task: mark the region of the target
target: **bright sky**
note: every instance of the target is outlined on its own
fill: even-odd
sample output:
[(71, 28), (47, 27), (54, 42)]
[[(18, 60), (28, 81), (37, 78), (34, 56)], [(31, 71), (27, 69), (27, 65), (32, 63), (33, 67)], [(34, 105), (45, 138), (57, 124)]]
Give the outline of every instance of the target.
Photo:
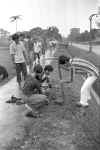
[(83, 31), (88, 29), (89, 31), (89, 16), (94, 13), (97, 13), (97, 5), (99, 5), (100, 1), (100, 0), (0, 0), (0, 20), (1, 18), (0, 24), (0, 28), (2, 28), (12, 33), (13, 33), (16, 31), (15, 24), (14, 22), (10, 22), (10, 17), (16, 15), (22, 15), (22, 19), (18, 20), (18, 31), (22, 31), (29, 30), (35, 27), (41, 27), (45, 29), (46, 28), (50, 26), (57, 26), (60, 31), (61, 34), (66, 36), (69, 32), (69, 29), (73, 27), (78, 27)]

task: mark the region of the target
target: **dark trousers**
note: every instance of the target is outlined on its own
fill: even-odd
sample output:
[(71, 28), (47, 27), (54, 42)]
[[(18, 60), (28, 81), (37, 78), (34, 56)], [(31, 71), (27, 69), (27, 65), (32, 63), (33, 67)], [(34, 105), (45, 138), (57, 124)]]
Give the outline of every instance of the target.
[(24, 63), (16, 63), (16, 71), (17, 77), (17, 81), (19, 84), (22, 80), (22, 76), (23, 77), (25, 81), (27, 75), (27, 71), (26, 64)]
[(35, 51), (34, 56), (34, 60), (36, 60), (36, 58), (40, 59), (40, 53), (36, 53)]

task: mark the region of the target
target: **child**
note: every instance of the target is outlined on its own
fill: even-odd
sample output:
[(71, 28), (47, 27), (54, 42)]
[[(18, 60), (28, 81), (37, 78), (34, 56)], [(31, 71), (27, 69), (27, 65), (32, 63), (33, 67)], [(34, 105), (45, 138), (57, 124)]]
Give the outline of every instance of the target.
[(50, 75), (53, 71), (53, 67), (50, 65), (46, 65), (44, 69), (44, 73), (42, 79), (42, 83), (41, 88), (42, 86), (42, 92), (45, 93), (49, 91), (51, 87), (52, 87), (50, 81), (51, 83), (50, 79)]
[(39, 108), (44, 106), (44, 105), (48, 103), (48, 100), (46, 95), (44, 95), (43, 91), (41, 87), (42, 87), (43, 82), (47, 82), (48, 84), (48, 75), (49, 75), (52, 70), (53, 72), (53, 68), (49, 66), (50, 67), (46, 66), (43, 73), (43, 69), (41, 65), (39, 64), (35, 66), (34, 69), (34, 74), (32, 75), (28, 75), (23, 87), (23, 91), (22, 89), (24, 95), (24, 99), (26, 104), (25, 106), (29, 109), (29, 111), (26, 115), (26, 116), (33, 117), (38, 117), (40, 115), (39, 112)]
[(50, 80), (50, 75), (53, 71), (53, 67), (51, 65), (47, 65), (44, 67), (44, 71), (42, 67), (42, 66), (38, 64), (38, 66), (37, 64), (34, 68), (34, 77), (40, 82), (42, 90), (41, 88), (41, 92), (45, 93), (42, 91), (43, 87), (44, 87), (46, 88), (44, 89), (49, 88), (51, 87)]

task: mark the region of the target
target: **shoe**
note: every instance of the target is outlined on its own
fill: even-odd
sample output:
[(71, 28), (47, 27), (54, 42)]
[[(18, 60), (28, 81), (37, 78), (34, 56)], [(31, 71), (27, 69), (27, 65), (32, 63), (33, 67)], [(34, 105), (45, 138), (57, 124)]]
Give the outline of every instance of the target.
[(16, 101), (21, 99), (22, 98), (18, 98), (14, 96), (11, 96), (11, 99), (5, 102), (8, 103), (16, 103)]
[(32, 113), (34, 112), (30, 111), (27, 113), (26, 112), (26, 117), (29, 117), (36, 118), (40, 117), (40, 114), (36, 112)]
[(87, 104), (84, 105), (79, 102), (75, 104), (77, 105), (75, 106), (87, 108), (89, 105)]
[(55, 100), (54, 103), (58, 105), (62, 105), (60, 106), (64, 105), (64, 101)]
[(22, 100), (20, 99), (16, 101), (16, 105), (21, 105), (26, 103)]

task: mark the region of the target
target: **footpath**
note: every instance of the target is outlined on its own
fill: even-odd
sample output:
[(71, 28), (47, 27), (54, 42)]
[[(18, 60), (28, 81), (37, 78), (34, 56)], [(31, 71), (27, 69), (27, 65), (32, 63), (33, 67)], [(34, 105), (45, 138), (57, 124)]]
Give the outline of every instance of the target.
[[(85, 109), (76, 107), (76, 102), (78, 102), (80, 97), (80, 89), (83, 81), (82, 80), (80, 76), (76, 76), (74, 82), (70, 84), (65, 84), (64, 87), (64, 91), (66, 98), (65, 104), (61, 105), (55, 104), (54, 100), (51, 100), (50, 104), (41, 110), (43, 116), (39, 118), (35, 119), (36, 118), (30, 118), (30, 121), (32, 121), (29, 131), (27, 132), (26, 133), (23, 139), (18, 139), (14, 140), (7, 146), (6, 150), (15, 150), (13, 149), (20, 150), (99, 150), (100, 148), (100, 107), (96, 102), (94, 97), (92, 97), (92, 99), (89, 103), (89, 107)], [(59, 49), (55, 54), (56, 58), (57, 57), (62, 54), (67, 55), (75, 56), (87, 59), (91, 61), (95, 64), (99, 66), (100, 62), (100, 57), (93, 53), (87, 53), (86, 51), (82, 51), (81, 49), (71, 46), (67, 49), (59, 48)], [(59, 81), (57, 65), (56, 61), (53, 61), (52, 64), (54, 68), (54, 72), (52, 75), (52, 79), (58, 86), (58, 87), (55, 92), (57, 96), (56, 99), (58, 100), (62, 99), (60, 90), (61, 90), (59, 85), (58, 83)], [(68, 72), (63, 72), (63, 77), (67, 80), (69, 80), (70, 76)]]
[[(29, 122), (29, 118), (25, 117), (26, 109), (24, 105), (21, 105), (19, 106), (15, 104), (7, 104), (6, 101), (10, 99), (12, 95), (17, 96), (15, 97), (20, 97), (21, 93), (21, 92), (18, 87), (18, 85), (16, 81), (16, 77), (13, 77), (12, 79), (7, 82), (7, 83), (0, 86), (0, 150), (6, 150), (6, 144), (8, 148), (8, 146), (10, 142), (13, 138), (15, 140), (20, 138), (21, 139), (24, 135), (24, 133), (29, 126), (30, 126), (31, 122), (30, 120)], [(47, 51), (46, 55), (46, 59), (48, 56), (49, 58), (51, 54), (50, 51)], [(47, 63), (50, 63), (51, 59), (50, 61), (49, 59)], [(6, 57), (8, 58), (8, 54)], [(42, 58), (41, 56), (41, 60), (42, 62)], [(9, 58), (8, 60), (5, 61), (9, 61)], [(11, 68), (10, 70), (12, 71)], [(54, 51), (53, 52), (54, 54)]]

